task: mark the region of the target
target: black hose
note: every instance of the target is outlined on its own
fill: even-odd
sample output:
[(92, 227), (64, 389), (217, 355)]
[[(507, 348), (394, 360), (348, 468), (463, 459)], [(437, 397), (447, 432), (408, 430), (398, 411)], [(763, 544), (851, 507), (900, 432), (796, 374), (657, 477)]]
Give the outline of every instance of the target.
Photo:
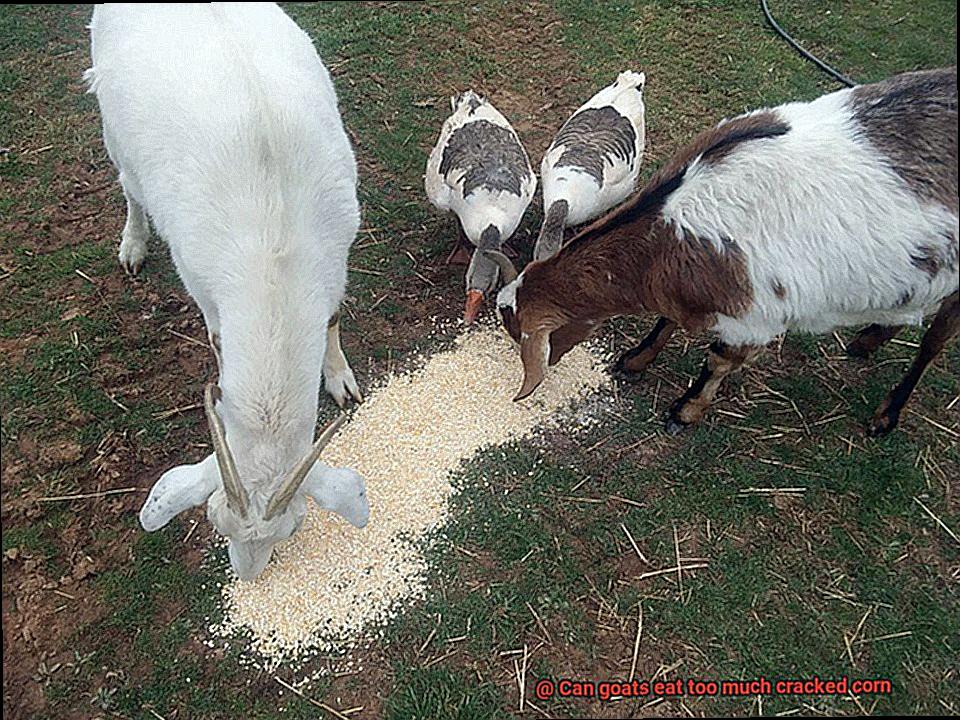
[(802, 56), (816, 65), (839, 82), (849, 87), (853, 87), (857, 85), (855, 81), (842, 74), (806, 50), (787, 33), (780, 26), (771, 15), (767, 2), (767, 0), (760, 0), (762, 10), (768, 22), (775, 31), (785, 40)]

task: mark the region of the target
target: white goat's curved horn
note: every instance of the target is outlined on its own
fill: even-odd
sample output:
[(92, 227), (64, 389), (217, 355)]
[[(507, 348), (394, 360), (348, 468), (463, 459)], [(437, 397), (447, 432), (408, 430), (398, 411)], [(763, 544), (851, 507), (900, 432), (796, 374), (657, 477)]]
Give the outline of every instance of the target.
[(285, 510), (306, 478), (310, 470), (317, 461), (322, 451), (346, 420), (346, 415), (342, 414), (323, 430), (311, 449), (306, 455), (290, 472), (281, 485), (275, 492), (268, 503), (264, 516), (264, 520), (270, 520)]
[(212, 443), (219, 468), (223, 486), (227, 499), (227, 505), (245, 519), (248, 511), (248, 496), (239, 478), (234, 460), (226, 440), (224, 426), (215, 409), (215, 402), (221, 398), (222, 394), (220, 388), (212, 382), (205, 386), (204, 397), (204, 405), (210, 431)]
[(501, 279), (503, 285), (509, 284), (518, 277), (517, 271), (512, 262), (507, 256), (500, 252), (495, 250), (483, 250), (484, 253), (500, 267)]

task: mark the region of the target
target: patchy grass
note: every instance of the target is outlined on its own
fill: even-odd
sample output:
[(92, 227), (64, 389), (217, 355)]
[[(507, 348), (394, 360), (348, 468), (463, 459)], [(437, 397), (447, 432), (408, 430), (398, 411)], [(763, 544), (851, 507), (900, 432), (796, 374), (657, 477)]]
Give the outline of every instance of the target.
[[(639, 609), (645, 620), (635, 668), (637, 678), (882, 677), (894, 682), (889, 696), (763, 698), (762, 712), (957, 713), (958, 547), (928, 513), (960, 529), (957, 495), (960, 353), (956, 344), (928, 371), (898, 432), (878, 442), (863, 438), (862, 425), (911, 359), (919, 334), (912, 330), (867, 363), (845, 360), (837, 337), (789, 336), (729, 385), (705, 425), (679, 439), (661, 433), (662, 413), (698, 372), (703, 338), (676, 338), (642, 380), (621, 387), (600, 428), (486, 451), (468, 463), (458, 482), (454, 521), (434, 548), (431, 592), (356, 658), (365, 673), (315, 682), (305, 694), (340, 710), (363, 706), (355, 717), (495, 717), (518, 713), (517, 677), (527, 652), (525, 715), (600, 716), (757, 713), (758, 699), (537, 700), (530, 691), (537, 678), (626, 679), (632, 670)], [(88, 7), (0, 7), (0, 184), (0, 236), (5, 658), (4, 709), (16, 717), (315, 717), (319, 708), (240, 661), (240, 647), (205, 646), (207, 623), (215, 622), (224, 562), (200, 510), (175, 521), (163, 532), (145, 536), (134, 519), (145, 489), (171, 463), (198, 460), (206, 449), (196, 398), (212, 367), (199, 314), (183, 292), (163, 245), (155, 242), (142, 277), (125, 279), (114, 260), (124, 207), (101, 143), (95, 104), (83, 91)], [(424, 162), (455, 90), (477, 87), (510, 116), (536, 161), (570, 110), (628, 66), (648, 72), (648, 175), (693, 133), (718, 119), (754, 107), (815, 96), (836, 86), (772, 34), (753, 1), (507, 3), (497, 0), (473, 4), (299, 4), (288, 11), (315, 40), (333, 75), (360, 165), (364, 225), (351, 258), (345, 344), (365, 385), (426, 341), (434, 318), (458, 315), (463, 278), (442, 264), (455, 226), (429, 209), (421, 189)], [(871, 80), (902, 70), (956, 63), (956, 4), (899, 0), (816, 4), (775, 0), (772, 12), (804, 45), (856, 79)], [(613, 322), (603, 340), (621, 351), (640, 337), (648, 321)], [(535, 207), (514, 240), (524, 254), (540, 217)], [(796, 492), (744, 493), (747, 488), (800, 488)]]

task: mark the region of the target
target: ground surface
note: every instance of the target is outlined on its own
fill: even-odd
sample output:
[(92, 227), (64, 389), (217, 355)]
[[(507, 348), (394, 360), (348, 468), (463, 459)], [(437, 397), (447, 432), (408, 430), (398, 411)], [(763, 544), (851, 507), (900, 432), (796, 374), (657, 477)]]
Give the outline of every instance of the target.
[[(526, 659), (524, 716), (959, 712), (960, 547), (934, 518), (959, 531), (960, 356), (956, 344), (931, 368), (898, 432), (876, 442), (861, 430), (876, 403), (907, 367), (918, 335), (912, 332), (867, 363), (844, 360), (838, 337), (790, 336), (729, 387), (703, 427), (676, 439), (662, 433), (662, 411), (697, 371), (705, 339), (677, 337), (641, 382), (619, 388), (611, 422), (574, 439), (556, 436), (549, 445), (518, 445), (476, 458), (464, 473), (452, 543), (435, 550), (437, 573), (430, 599), (409, 611), (359, 658), (365, 671), (319, 681), (301, 698), (283, 689), (273, 675), (238, 666), (237, 647), (205, 647), (207, 617), (215, 617), (219, 563), (205, 562), (212, 536), (199, 509), (151, 536), (138, 528), (135, 511), (162, 470), (205, 453), (199, 391), (214, 369), (200, 319), (158, 242), (140, 278), (125, 278), (115, 259), (123, 206), (80, 75), (87, 64), (87, 7), (6, 7), (0, 8), (0, 323), (2, 410), (4, 712), (11, 718), (251, 718), (335, 716), (318, 702), (352, 717), (486, 718), (520, 713), (518, 682)], [(433, 317), (455, 318), (459, 311), (463, 280), (443, 263), (455, 226), (430, 211), (420, 189), (424, 160), (454, 92), (471, 86), (489, 95), (514, 124), (536, 160), (568, 113), (625, 67), (647, 71), (648, 143), (644, 176), (706, 123), (760, 105), (813, 97), (836, 86), (771, 35), (754, 2), (562, 2), (551, 3), (333, 4), (289, 7), (331, 67), (361, 166), (364, 223), (352, 257), (344, 341), (362, 384), (371, 382), (422, 344)], [(898, 71), (956, 63), (956, 5), (952, 2), (776, 2), (776, 15), (813, 50), (856, 79), (873, 80)], [(895, 689), (887, 696), (632, 700), (536, 700), (531, 687), (541, 678), (625, 679), (633, 672), (640, 679), (791, 677), (889, 678)], [(646, 318), (612, 325), (604, 340), (622, 350), (650, 325)], [(515, 242), (524, 254), (540, 217), (531, 211)], [(803, 487), (794, 494), (742, 494), (750, 487)], [(650, 575), (678, 563), (700, 568)], [(635, 652), (640, 608), (644, 627)]]

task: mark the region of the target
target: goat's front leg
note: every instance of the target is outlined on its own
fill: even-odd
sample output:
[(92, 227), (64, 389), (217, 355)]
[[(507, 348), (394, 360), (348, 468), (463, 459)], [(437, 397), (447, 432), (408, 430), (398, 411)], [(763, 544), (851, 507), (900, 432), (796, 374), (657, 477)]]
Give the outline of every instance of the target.
[(615, 365), (615, 371), (625, 374), (634, 375), (643, 372), (655, 359), (662, 350), (672, 335), (678, 327), (677, 323), (661, 315), (651, 332), (635, 347), (621, 355)]
[(328, 324), (326, 352), (324, 357), (323, 372), (326, 390), (334, 399), (340, 407), (345, 407), (348, 395), (358, 403), (362, 403), (363, 399), (352, 371), (343, 352), (340, 339), (340, 313), (338, 310), (330, 319)]
[(736, 346), (725, 345), (721, 342), (716, 342), (711, 345), (699, 376), (683, 396), (675, 402), (670, 411), (666, 429), (671, 434), (677, 434), (686, 427), (699, 422), (713, 401), (724, 378), (731, 373), (741, 368), (743, 364), (759, 351), (759, 347), (750, 345)]
[(148, 252), (147, 242), (149, 235), (149, 225), (145, 214), (142, 208), (127, 189), (123, 173), (120, 173), (120, 179), (127, 205), (127, 217), (121, 236), (121, 242), (119, 248), (119, 261), (127, 273), (131, 275), (136, 275), (142, 267)]
[(929, 328), (923, 336), (918, 354), (903, 380), (891, 390), (877, 409), (868, 429), (868, 434), (875, 437), (886, 434), (896, 426), (901, 412), (930, 362), (938, 356), (946, 343), (960, 332), (960, 293), (954, 293), (944, 300)]

